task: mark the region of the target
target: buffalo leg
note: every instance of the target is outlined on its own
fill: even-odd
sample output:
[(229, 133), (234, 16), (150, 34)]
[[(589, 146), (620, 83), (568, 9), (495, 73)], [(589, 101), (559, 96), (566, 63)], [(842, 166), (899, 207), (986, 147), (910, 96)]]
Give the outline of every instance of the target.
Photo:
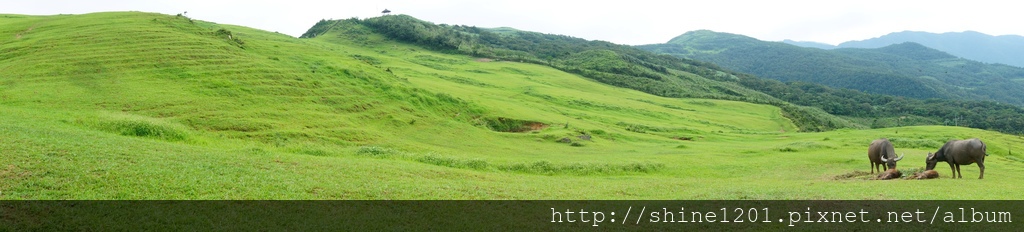
[(964, 179), (964, 172), (959, 171), (959, 165), (956, 165), (956, 178), (963, 179)]
[(979, 179), (983, 179), (984, 173), (985, 168), (983, 162), (978, 162), (978, 165), (980, 169), (980, 172)]
[(957, 172), (955, 167), (954, 164), (950, 163), (949, 164), (949, 165), (951, 169), (952, 175), (951, 173), (951, 178), (956, 179), (957, 177)]

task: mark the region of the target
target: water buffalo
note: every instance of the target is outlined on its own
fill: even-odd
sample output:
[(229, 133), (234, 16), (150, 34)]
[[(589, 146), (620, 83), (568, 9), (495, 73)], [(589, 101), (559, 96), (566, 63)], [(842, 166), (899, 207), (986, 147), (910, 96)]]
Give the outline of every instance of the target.
[(952, 178), (962, 178), (960, 170), (960, 165), (968, 165), (973, 163), (977, 163), (980, 169), (979, 179), (983, 179), (984, 171), (984, 160), (986, 156), (986, 146), (980, 139), (975, 138), (966, 140), (951, 140), (934, 153), (929, 153), (926, 159), (926, 170), (933, 170), (939, 161), (944, 161), (948, 163), (953, 173)]
[(917, 173), (911, 176), (914, 179), (931, 179), (938, 178), (939, 174), (934, 170), (926, 170), (926, 171), (919, 173)]
[(899, 170), (895, 169), (889, 169), (884, 172), (879, 174), (876, 178), (878, 180), (885, 180), (894, 179), (898, 178), (902, 176), (902, 174)]
[[(870, 145), (868, 151), (868, 155), (872, 168), (871, 173), (875, 173), (876, 168), (880, 174), (884, 169), (896, 169), (896, 162), (901, 160), (904, 156), (897, 157), (892, 144), (888, 139), (882, 138), (873, 141)], [(881, 168), (882, 164), (886, 164), (886, 168)]]

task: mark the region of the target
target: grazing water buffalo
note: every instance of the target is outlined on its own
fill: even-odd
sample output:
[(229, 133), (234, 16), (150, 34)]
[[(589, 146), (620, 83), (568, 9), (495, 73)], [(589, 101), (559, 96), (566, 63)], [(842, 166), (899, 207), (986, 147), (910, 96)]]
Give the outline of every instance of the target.
[[(892, 144), (889, 140), (882, 138), (873, 141), (869, 146), (868, 153), (869, 158), (872, 168), (871, 173), (874, 173), (876, 169), (881, 173), (885, 169), (896, 169), (896, 162), (901, 160), (904, 156), (897, 157)], [(882, 164), (886, 164), (886, 168), (881, 168)]]
[(984, 160), (986, 156), (986, 144), (976, 138), (965, 140), (952, 140), (943, 145), (936, 153), (929, 153), (926, 159), (926, 170), (933, 170), (939, 161), (944, 161), (948, 163), (953, 173), (952, 178), (962, 178), (960, 170), (960, 165), (968, 165), (973, 163), (977, 163), (980, 169), (979, 179), (983, 179), (984, 171)]

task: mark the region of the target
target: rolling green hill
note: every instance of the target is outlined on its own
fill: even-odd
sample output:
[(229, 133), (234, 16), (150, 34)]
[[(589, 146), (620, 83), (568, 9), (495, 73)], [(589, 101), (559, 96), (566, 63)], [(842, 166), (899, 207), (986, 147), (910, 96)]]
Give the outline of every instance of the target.
[[(314, 38), (300, 39), (270, 32), (167, 15), (131, 12), (50, 16), (0, 15), (0, 160), (0, 199), (1018, 199), (1024, 156), (1012, 152), (1020, 137), (969, 128), (936, 126), (859, 130), (845, 129), (819, 133), (800, 132), (779, 106), (706, 98), (664, 97), (612, 85), (547, 65), (448, 53), (376, 32), (362, 24), (336, 25)], [(877, 137), (890, 137), (907, 157), (899, 166), (907, 174), (923, 167), (926, 152), (933, 151), (950, 138), (981, 137), (990, 147), (985, 180), (976, 180), (977, 166), (964, 166), (965, 179), (871, 181), (863, 148)], [(940, 195), (931, 193), (971, 184), (977, 195)]]
[[(633, 89), (664, 97), (686, 97), (744, 101), (752, 103), (773, 105), (782, 108), (783, 114), (804, 131), (821, 131), (842, 128), (859, 128), (863, 126), (826, 113), (817, 108), (798, 106), (740, 85), (731, 80), (740, 79), (734, 73), (711, 64), (643, 51), (630, 46), (618, 45), (602, 41), (591, 41), (565, 36), (504, 29), (484, 29), (466, 26), (438, 25), (405, 15), (392, 15), (362, 20), (357, 19), (339, 20), (321, 20), (304, 34), (304, 38), (317, 37), (335, 38), (340, 36), (342, 41), (362, 41), (360, 45), (369, 45), (366, 35), (371, 34), (383, 35), (394, 40), (419, 45), (439, 52), (460, 54), (503, 61), (513, 61), (544, 65), (611, 85)], [(324, 36), (333, 33), (341, 35)]]

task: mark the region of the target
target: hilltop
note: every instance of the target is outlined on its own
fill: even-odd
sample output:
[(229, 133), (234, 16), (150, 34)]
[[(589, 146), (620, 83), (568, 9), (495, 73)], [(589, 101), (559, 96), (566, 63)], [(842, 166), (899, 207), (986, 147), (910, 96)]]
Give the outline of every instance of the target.
[[(984, 181), (971, 180), (983, 199), (1016, 199), (1024, 164), (1019, 153), (1010, 154), (1019, 137), (990, 131), (944, 126), (904, 127), (870, 130), (841, 129), (812, 134), (800, 124), (828, 126), (827, 120), (846, 121), (815, 108), (798, 106), (737, 84), (752, 77), (701, 63), (665, 56), (656, 56), (625, 46), (529, 32), (510, 32), (506, 35), (533, 36), (535, 44), (505, 43), (516, 37), (488, 37), (488, 32), (457, 34), (466, 38), (490, 38), (491, 44), (465, 44), (417, 34), (384, 33), (371, 24), (430, 29), (446, 27), (418, 21), (380, 22), (411, 19), (397, 16), (358, 20), (323, 21), (314, 26), (315, 38), (296, 38), (276, 33), (170, 15), (133, 12), (114, 12), (79, 15), (37, 16), (1, 15), (0, 23), (0, 153), (0, 199), (959, 199), (980, 197), (924, 194), (960, 185), (969, 180), (890, 181), (883, 184), (902, 186), (879, 193), (879, 182), (867, 180), (864, 146), (877, 137), (890, 137), (910, 161), (899, 164), (907, 172), (921, 168), (925, 154), (951, 138), (980, 137), (988, 143), (990, 155)], [(560, 44), (567, 39), (582, 47), (580, 52), (529, 48)], [(812, 124), (793, 119), (788, 110), (817, 113), (806, 118), (825, 120)], [(977, 173), (975, 166), (966, 166), (964, 177)]]

